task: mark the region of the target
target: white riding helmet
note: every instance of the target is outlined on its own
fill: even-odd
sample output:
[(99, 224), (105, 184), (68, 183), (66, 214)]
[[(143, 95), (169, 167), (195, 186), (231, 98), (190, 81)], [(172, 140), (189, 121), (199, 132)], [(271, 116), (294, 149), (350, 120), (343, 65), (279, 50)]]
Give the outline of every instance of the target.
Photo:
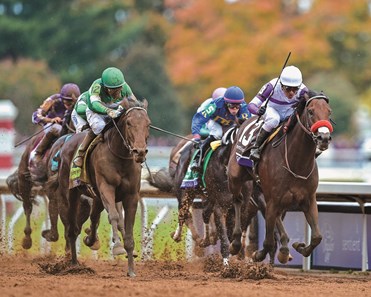
[(284, 68), (281, 74), (280, 81), (282, 85), (286, 86), (295, 87), (299, 87), (302, 83), (302, 74), (300, 70), (297, 67), (293, 66), (288, 66)]

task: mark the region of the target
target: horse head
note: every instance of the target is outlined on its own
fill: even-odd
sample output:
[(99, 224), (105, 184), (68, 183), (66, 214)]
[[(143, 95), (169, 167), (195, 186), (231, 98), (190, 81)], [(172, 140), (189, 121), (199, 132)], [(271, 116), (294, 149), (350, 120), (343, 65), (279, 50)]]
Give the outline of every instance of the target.
[(149, 136), (149, 132), (150, 120), (147, 113), (148, 102), (144, 98), (144, 101), (142, 102), (135, 100), (131, 100), (125, 99), (119, 104), (127, 111), (122, 114), (119, 120), (119, 126), (122, 127), (122, 134), (124, 143), (126, 147), (133, 156), (135, 161), (141, 163), (145, 161), (145, 158), (148, 151), (147, 146), (147, 140)]
[(330, 134), (334, 131), (330, 120), (331, 113), (331, 109), (329, 105), (329, 99), (326, 95), (322, 93), (318, 94), (312, 91), (310, 91), (304, 95), (305, 101), (303, 116), (305, 118), (303, 121), (306, 126), (305, 128), (309, 130), (312, 137), (317, 147), (321, 152), (327, 149), (332, 139)]

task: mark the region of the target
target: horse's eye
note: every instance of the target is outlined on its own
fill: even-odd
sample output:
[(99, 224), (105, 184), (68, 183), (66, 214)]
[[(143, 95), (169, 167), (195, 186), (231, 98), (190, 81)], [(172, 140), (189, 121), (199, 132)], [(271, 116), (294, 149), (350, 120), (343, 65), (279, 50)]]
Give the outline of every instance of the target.
[(308, 109), (308, 112), (311, 117), (315, 114), (314, 113), (312, 109)]

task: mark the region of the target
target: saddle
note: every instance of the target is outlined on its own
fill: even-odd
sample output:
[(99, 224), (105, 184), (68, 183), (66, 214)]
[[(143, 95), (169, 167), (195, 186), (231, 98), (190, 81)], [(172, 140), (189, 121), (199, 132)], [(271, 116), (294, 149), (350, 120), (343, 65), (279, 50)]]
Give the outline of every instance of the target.
[(199, 152), (199, 149), (196, 149), (192, 155), (189, 166), (188, 166), (186, 174), (184, 178), (180, 187), (183, 189), (196, 188), (201, 185), (200, 182), (202, 182), (203, 188), (206, 188), (204, 177), (206, 170), (207, 167), (210, 160), (211, 156), (216, 149), (222, 145), (222, 141), (221, 140), (217, 140), (212, 142), (211, 141), (210, 147), (206, 152), (204, 157), (202, 161), (203, 166), (202, 167), (202, 173), (196, 172), (191, 169), (191, 165)]
[[(261, 128), (261, 124), (257, 126), (249, 127), (250, 126), (245, 127), (244, 136), (238, 140), (236, 147), (236, 157), (237, 163), (241, 166), (251, 168), (255, 167), (254, 161), (249, 158), (250, 154), (250, 150), (253, 148), (258, 132)], [(285, 127), (287, 127), (282, 124), (275, 129), (263, 143), (260, 148), (261, 152), (269, 142), (271, 142), (274, 137), (282, 130), (286, 133)], [(250, 134), (252, 137), (246, 140), (246, 135)], [(245, 129), (250, 128), (252, 129)]]
[(75, 166), (73, 162), (74, 159), (77, 155), (77, 149), (76, 151), (73, 158), (72, 159), (70, 167), (69, 188), (70, 189), (72, 189), (83, 184), (88, 184), (90, 183), (88, 175), (86, 171), (86, 164), (87, 160), (91, 153), (98, 143), (103, 141), (101, 134), (97, 136), (96, 136), (92, 142), (90, 144), (84, 156), (83, 164), (82, 168)]

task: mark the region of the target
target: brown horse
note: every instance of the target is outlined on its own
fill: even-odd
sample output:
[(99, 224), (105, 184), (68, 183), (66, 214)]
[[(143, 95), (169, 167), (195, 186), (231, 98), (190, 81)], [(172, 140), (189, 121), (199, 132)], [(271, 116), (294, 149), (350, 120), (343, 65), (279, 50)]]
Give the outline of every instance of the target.
[[(236, 152), (240, 144), (251, 135), (251, 129), (256, 121), (256, 117), (247, 120), (241, 127), (239, 131), (238, 139), (233, 148), (228, 165), (228, 176), (229, 188), (232, 193), (236, 215), (236, 221), (233, 233), (233, 240), (230, 246), (231, 253), (236, 255), (241, 247), (240, 202), (242, 198), (241, 191), (242, 184), (247, 180), (259, 180), (266, 202), (265, 220), (266, 224), (266, 235), (263, 245), (263, 249), (256, 252), (253, 257), (255, 261), (263, 261), (267, 254), (271, 252), (274, 246), (273, 230), (278, 218), (286, 211), (295, 209), (303, 211), (312, 231), (311, 243), (307, 246), (303, 243), (294, 243), (293, 248), (307, 258), (322, 239), (318, 224), (318, 211), (316, 201), (316, 191), (318, 184), (318, 170), (315, 157), (317, 149), (323, 151), (327, 149), (331, 140), (332, 126), (330, 122), (331, 110), (329, 104), (329, 99), (323, 94), (318, 94), (311, 91), (301, 98), (292, 117), (286, 133), (282, 132), (277, 134), (264, 148), (261, 159), (254, 173), (251, 169), (238, 165), (236, 158)], [(281, 236), (280, 256), (284, 258), (288, 255), (288, 236), (284, 232)]]
[[(26, 218), (26, 225), (24, 229), (24, 233), (25, 235), (22, 241), (22, 246), (24, 249), (28, 249), (32, 247), (32, 240), (31, 236), (32, 232), (31, 223), (31, 216), (34, 202), (37, 192), (33, 191), (35, 186), (44, 186), (45, 182), (47, 182), (48, 178), (46, 165), (63, 144), (64, 140), (58, 141), (58, 140), (45, 152), (41, 166), (44, 168), (43, 172), (44, 176), (39, 176), (37, 180), (34, 180), (33, 175), (30, 170), (30, 154), (34, 149), (43, 137), (44, 133), (39, 133), (31, 138), (22, 154), (20, 162), (16, 171), (8, 177), (6, 181), (9, 189), (16, 198), (22, 202), (24, 211)], [(70, 115), (67, 115), (64, 120), (64, 123), (62, 127), (61, 136), (71, 132), (70, 119)], [(50, 241), (56, 241), (58, 237), (58, 234), (53, 234)], [(54, 206), (53, 201), (50, 201), (49, 206), (49, 210), (53, 210)]]
[[(226, 168), (229, 158), (232, 144), (224, 145), (216, 149), (210, 158), (209, 164), (206, 169), (204, 176), (206, 187), (206, 192), (199, 187), (187, 189), (182, 189), (181, 184), (191, 160), (194, 149), (191, 142), (182, 141), (171, 151), (168, 170), (162, 169), (153, 176), (153, 180), (149, 179), (150, 184), (164, 191), (168, 191), (174, 193), (178, 200), (178, 226), (172, 237), (175, 241), (179, 242), (182, 236), (182, 232), (184, 224), (189, 228), (196, 245), (202, 248), (216, 243), (218, 237), (221, 242), (220, 246), (224, 264), (228, 265), (229, 249), (228, 251), (229, 240), (232, 236), (232, 231), (234, 224), (234, 213), (232, 196), (228, 189)], [(246, 182), (243, 188), (242, 221), (242, 230), (246, 231), (253, 218), (255, 218), (259, 209), (264, 215), (265, 207), (264, 197), (262, 196), (259, 187), (254, 190), (254, 198), (250, 199), (253, 190), (252, 186), (252, 182)], [(203, 203), (202, 216), (204, 224), (204, 237), (201, 239), (193, 223), (191, 209), (195, 197), (203, 197)], [(258, 245), (252, 240), (257, 238), (257, 236), (250, 231), (249, 236), (251, 248)], [(213, 213), (216, 227), (216, 234), (213, 233), (210, 218)], [(245, 255), (244, 248), (239, 255), (242, 259)], [(284, 232), (279, 229), (284, 227), (281, 223), (278, 227), (280, 232)]]
[[(87, 216), (81, 217), (78, 213), (82, 211), (81, 195), (92, 197), (92, 204), (90, 213), (91, 225), (88, 237), (83, 240), (88, 246), (92, 246), (98, 237), (96, 233), (99, 221), (100, 213), (104, 208), (108, 213), (109, 221), (112, 227), (113, 255), (122, 254), (126, 249), (128, 260), (128, 276), (135, 277), (133, 252), (134, 248), (133, 228), (138, 203), (141, 180), (141, 164), (145, 159), (147, 151), (147, 139), (149, 135), (150, 120), (147, 114), (147, 101), (142, 102), (124, 99), (121, 104), (125, 111), (119, 118), (112, 122), (112, 126), (103, 133), (102, 138), (88, 155), (85, 163), (88, 183), (69, 189), (70, 165), (76, 150), (83, 139), (85, 133), (77, 133), (71, 139), (69, 145), (62, 146), (61, 155), (61, 163), (58, 176), (60, 200), (60, 211), (66, 211), (67, 223), (62, 219), (66, 229), (69, 245), (71, 249), (71, 264), (78, 264), (76, 250), (76, 240), (81, 231), (82, 225)], [(123, 247), (118, 231), (122, 234), (124, 242)], [(120, 213), (123, 206), (125, 213), (124, 219)]]

